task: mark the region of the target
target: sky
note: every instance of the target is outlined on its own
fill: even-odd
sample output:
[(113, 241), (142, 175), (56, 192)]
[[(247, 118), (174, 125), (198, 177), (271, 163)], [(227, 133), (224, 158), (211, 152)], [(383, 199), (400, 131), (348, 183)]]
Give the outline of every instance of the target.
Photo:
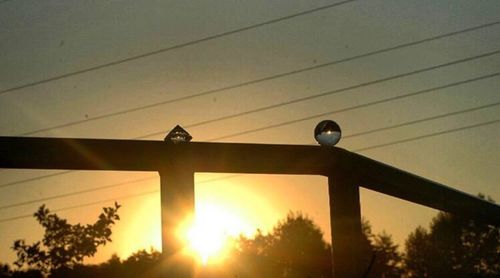
[[(500, 10), (499, 1), (424, 0), (420, 1), (359, 0), (342, 3), (337, 1), (55, 1), (12, 0), (0, 2), (0, 136), (29, 136), (161, 140), (177, 123), (186, 128), (196, 141), (290, 144), (314, 144), (313, 129), (323, 119), (333, 119), (341, 126), (344, 137), (337, 146), (472, 194), (484, 193), (499, 201), (500, 97)], [(16, 258), (10, 247), (15, 239), (23, 238), (30, 242), (40, 239), (43, 231), (30, 215), (43, 203), (71, 222), (92, 223), (103, 207), (119, 201), (121, 221), (113, 228), (113, 242), (105, 246), (90, 262), (106, 261), (114, 252), (123, 257), (140, 248), (158, 247), (160, 239), (159, 179), (157, 173), (77, 171), (72, 172), (0, 169), (0, 262), (11, 262)], [(258, 228), (267, 231), (290, 211), (301, 211), (313, 218), (330, 242), (327, 182), (325, 177), (215, 174), (197, 173), (196, 178), (197, 206), (215, 205), (246, 220), (240, 231), (248, 233)], [(361, 214), (372, 223), (374, 232), (387, 231), (401, 246), (409, 233), (419, 225), (426, 226), (438, 211), (368, 190), (361, 189)], [(31, 202), (45, 197), (51, 200)]]

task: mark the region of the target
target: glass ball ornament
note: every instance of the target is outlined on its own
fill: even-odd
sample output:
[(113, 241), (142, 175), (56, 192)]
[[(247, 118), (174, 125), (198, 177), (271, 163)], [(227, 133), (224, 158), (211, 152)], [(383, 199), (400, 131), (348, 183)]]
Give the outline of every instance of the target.
[(324, 120), (316, 125), (314, 132), (314, 136), (316, 140), (320, 145), (325, 146), (334, 146), (340, 141), (341, 137), (341, 130), (339, 125), (335, 122), (331, 120)]

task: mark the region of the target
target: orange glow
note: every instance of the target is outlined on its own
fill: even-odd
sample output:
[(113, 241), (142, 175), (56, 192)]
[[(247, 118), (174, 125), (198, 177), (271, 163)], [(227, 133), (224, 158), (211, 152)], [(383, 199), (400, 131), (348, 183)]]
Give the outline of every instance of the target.
[[(244, 178), (221, 180), (214, 183), (203, 183), (197, 184), (195, 194), (196, 203), (195, 216), (184, 220), (179, 226), (177, 232), (177, 237), (185, 246), (183, 255), (194, 256), (199, 263), (204, 265), (222, 263), (229, 253), (230, 248), (233, 243), (232, 239), (242, 234), (248, 237), (252, 236), (258, 228), (265, 231), (273, 225), (280, 214), (275, 209), (275, 204), (269, 202), (267, 198), (253, 192), (255, 180)], [(118, 225), (125, 225), (122, 233), (114, 234), (118, 237), (116, 242), (127, 242), (119, 246), (120, 257), (124, 258), (141, 249), (147, 250), (151, 247), (157, 250), (161, 250), (161, 219), (160, 194), (142, 197), (140, 202), (131, 202), (124, 206), (123, 210), (131, 213), (132, 217), (119, 222)], [(197, 174), (197, 178), (201, 176), (204, 181), (220, 175), (212, 174)]]
[(231, 239), (241, 234), (250, 234), (253, 230), (251, 226), (241, 217), (222, 205), (219, 205), (200, 201), (197, 207), (195, 219), (180, 229), (181, 236), (186, 245), (187, 252), (195, 257), (198, 261), (204, 265), (211, 263), (216, 263), (224, 260), (228, 253), (231, 243)]
[(123, 237), (117, 240), (119, 242), (126, 242), (126, 244), (120, 244), (120, 257), (125, 258), (137, 251), (143, 249), (149, 250), (151, 247), (157, 250), (161, 250), (161, 243), (160, 200), (160, 196), (145, 196), (141, 202), (131, 203), (124, 208), (131, 211), (134, 214), (128, 222), (122, 221), (124, 222), (117, 224), (126, 224), (125, 232), (121, 235)]

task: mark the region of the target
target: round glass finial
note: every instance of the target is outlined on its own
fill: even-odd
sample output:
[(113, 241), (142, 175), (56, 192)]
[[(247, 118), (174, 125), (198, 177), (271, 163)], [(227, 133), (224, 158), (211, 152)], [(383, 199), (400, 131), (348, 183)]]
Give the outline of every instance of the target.
[(314, 136), (316, 140), (320, 145), (329, 146), (333, 146), (337, 144), (340, 140), (341, 136), (341, 130), (339, 125), (335, 122), (331, 120), (324, 120), (318, 123), (314, 131)]

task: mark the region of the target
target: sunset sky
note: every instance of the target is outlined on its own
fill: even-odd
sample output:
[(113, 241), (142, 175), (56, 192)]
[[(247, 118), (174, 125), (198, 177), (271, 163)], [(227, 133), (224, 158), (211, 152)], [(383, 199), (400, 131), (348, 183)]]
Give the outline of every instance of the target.
[[(342, 127), (344, 137), (338, 146), (472, 194), (485, 193), (500, 202), (500, 105), (500, 1), (424, 0), (288, 1), (118, 1), (68, 1), (0, 0), (0, 136), (32, 136), (163, 140), (167, 132), (178, 123), (187, 129), (195, 141), (290, 144), (314, 144), (313, 129), (321, 119), (333, 119)], [(119, 201), (121, 220), (113, 230), (113, 242), (100, 250), (90, 262), (106, 261), (114, 252), (123, 258), (139, 248), (160, 247), (159, 179), (157, 173), (19, 170), (0, 169), (0, 262), (11, 262), (16, 258), (10, 247), (15, 239), (25, 238), (29, 243), (42, 238), (42, 230), (30, 215), (43, 203), (74, 223), (89, 223), (96, 220), (101, 208)], [(220, 224), (228, 235), (250, 234), (258, 228), (267, 231), (290, 211), (302, 211), (316, 221), (330, 241), (326, 177), (216, 174), (197, 173), (196, 196), (198, 209), (222, 214), (232, 225)], [(361, 194), (362, 215), (371, 222), (374, 232), (388, 231), (402, 245), (407, 235), (419, 225), (426, 226), (435, 214), (435, 210), (363, 189)]]

